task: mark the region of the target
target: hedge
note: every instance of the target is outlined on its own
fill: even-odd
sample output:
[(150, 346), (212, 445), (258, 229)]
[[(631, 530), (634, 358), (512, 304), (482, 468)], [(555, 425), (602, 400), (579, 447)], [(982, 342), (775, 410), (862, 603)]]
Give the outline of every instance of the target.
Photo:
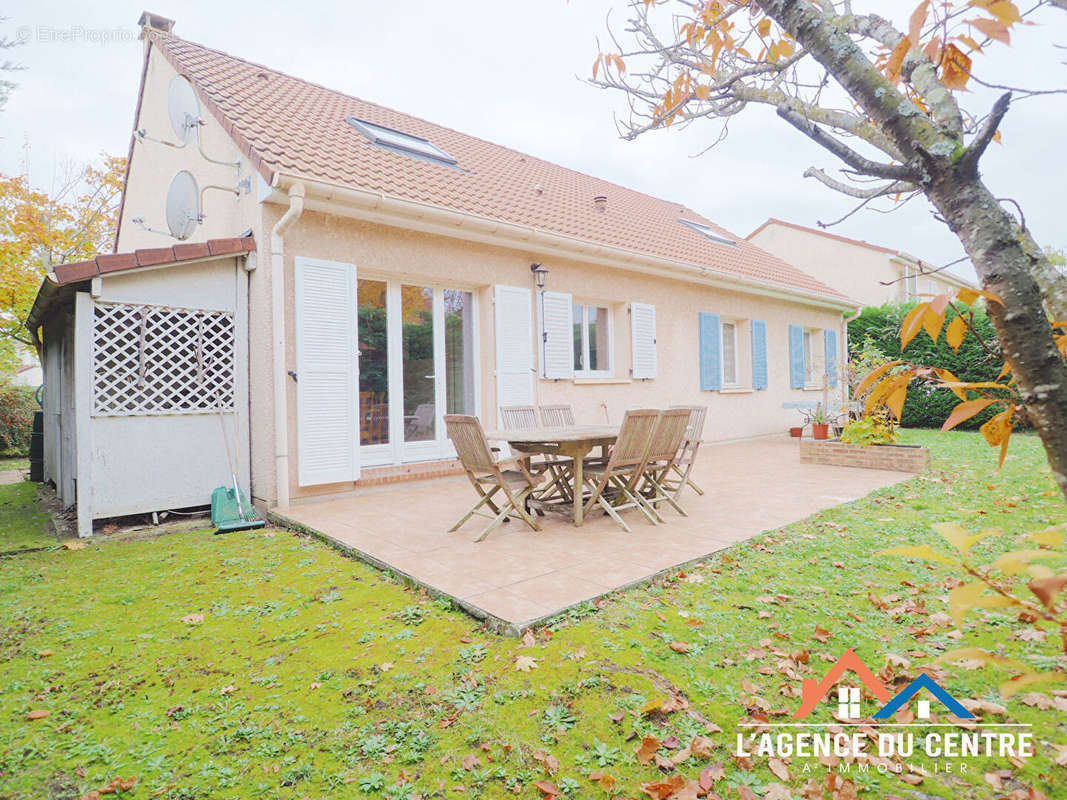
[[(914, 337), (902, 355), (900, 345), (900, 325), (915, 303), (866, 308), (858, 318), (849, 324), (848, 333), (850, 351), (858, 351), (867, 336), (890, 359), (904, 358), (910, 362), (948, 369), (962, 381), (992, 381), (998, 377), (1003, 359), (991, 357), (969, 331), (957, 353), (946, 343), (943, 330), (935, 344), (924, 330)], [(910, 385), (900, 424), (906, 427), (939, 428), (960, 400), (948, 390), (935, 390), (917, 381)], [(999, 348), (992, 323), (982, 309), (975, 308), (973, 326), (995, 349)], [(976, 429), (1000, 409), (994, 406), (960, 425), (960, 429)], [(950, 308), (946, 313), (945, 328), (957, 314)]]
[(29, 450), (34, 413), (39, 407), (35, 399), (35, 390), (0, 380), (0, 456), (9, 457), (27, 456)]

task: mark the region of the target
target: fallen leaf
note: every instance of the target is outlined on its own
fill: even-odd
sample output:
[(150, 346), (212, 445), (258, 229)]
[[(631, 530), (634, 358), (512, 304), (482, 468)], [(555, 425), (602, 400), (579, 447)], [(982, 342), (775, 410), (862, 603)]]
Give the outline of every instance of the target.
[(194, 625), (201, 624), (204, 620), (204, 615), (200, 613), (191, 613), (181, 618), (180, 622), (190, 625)]
[(25, 720), (35, 720), (47, 718), (50, 714), (50, 712), (46, 710), (32, 710), (26, 714)]
[(472, 753), (466, 756), (461, 762), (461, 767), (465, 770), (470, 771), (482, 765), (480, 758)]
[(660, 747), (660, 740), (654, 736), (645, 736), (640, 745), (635, 752), (637, 759), (642, 765), (646, 765), (650, 763)]
[(678, 653), (687, 653), (691, 647), (688, 643), (680, 641), (674, 641), (669, 644), (670, 649)]
[(560, 791), (554, 783), (546, 780), (538, 780), (540, 781), (535, 781), (533, 785), (541, 791), (546, 798), (550, 798), (555, 797), (560, 794)]
[(778, 778), (783, 781), (789, 781), (790, 779), (788, 768), (786, 764), (781, 759), (772, 757), (768, 760), (767, 765), (771, 772)]
[(515, 670), (522, 672), (527, 672), (538, 667), (537, 660), (529, 656), (518, 656), (515, 661)]

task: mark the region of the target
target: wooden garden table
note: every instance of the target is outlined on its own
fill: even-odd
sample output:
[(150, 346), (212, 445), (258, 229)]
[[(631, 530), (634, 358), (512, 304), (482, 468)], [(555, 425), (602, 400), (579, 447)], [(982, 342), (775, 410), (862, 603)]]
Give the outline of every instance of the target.
[(597, 446), (604, 448), (606, 458), (606, 448), (616, 442), (620, 428), (614, 425), (577, 425), (561, 427), (545, 427), (486, 431), (486, 439), (504, 441), (524, 455), (540, 454), (565, 456), (573, 459), (572, 479), (573, 519), (575, 526), (582, 526), (584, 512), (582, 500), (584, 458)]

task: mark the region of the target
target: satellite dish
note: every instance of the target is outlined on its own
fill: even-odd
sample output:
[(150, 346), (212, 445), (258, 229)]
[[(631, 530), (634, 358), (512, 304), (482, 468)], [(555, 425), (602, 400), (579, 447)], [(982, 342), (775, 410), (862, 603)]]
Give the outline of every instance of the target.
[(199, 191), (195, 178), (190, 172), (183, 170), (178, 172), (172, 180), (166, 195), (166, 219), (171, 235), (180, 240), (184, 240), (193, 234), (200, 220), (199, 207)]
[(180, 142), (184, 145), (188, 140), (189, 132), (196, 129), (199, 123), (200, 113), (199, 103), (192, 85), (187, 79), (181, 76), (175, 76), (170, 83), (168, 94), (168, 111), (171, 125)]

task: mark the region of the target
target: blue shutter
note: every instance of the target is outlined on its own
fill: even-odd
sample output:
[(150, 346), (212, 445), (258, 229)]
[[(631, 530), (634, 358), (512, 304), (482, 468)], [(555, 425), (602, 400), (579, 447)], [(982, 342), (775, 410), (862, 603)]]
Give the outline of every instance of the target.
[(751, 320), (752, 361), (752, 383), (754, 389), (768, 389), (768, 371), (767, 356), (766, 323), (761, 320)]
[(824, 329), (825, 355), (826, 373), (830, 387), (836, 387), (838, 382), (838, 361), (837, 332), (831, 329)]
[(792, 389), (804, 389), (806, 374), (804, 351), (804, 330), (802, 326), (790, 324), (789, 329), (789, 351), (790, 385)]
[(720, 316), (714, 313), (700, 312), (699, 317), (700, 384), (702, 390), (716, 390), (721, 389), (721, 339)]

